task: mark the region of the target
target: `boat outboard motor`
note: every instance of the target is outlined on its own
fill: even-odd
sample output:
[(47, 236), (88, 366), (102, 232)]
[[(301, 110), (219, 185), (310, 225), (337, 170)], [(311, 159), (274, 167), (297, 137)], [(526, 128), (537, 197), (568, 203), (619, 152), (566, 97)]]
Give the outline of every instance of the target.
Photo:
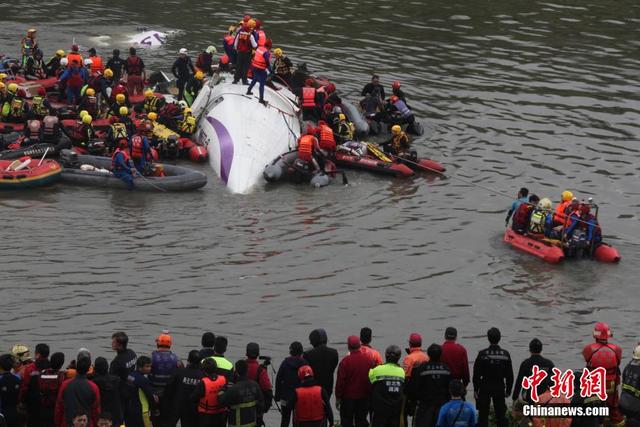
[(81, 165), (78, 158), (78, 154), (75, 151), (66, 149), (61, 151), (59, 159), (61, 164), (66, 168), (77, 168)]
[(267, 165), (263, 173), (264, 179), (268, 182), (276, 182), (282, 177), (283, 171), (282, 166), (276, 163)]

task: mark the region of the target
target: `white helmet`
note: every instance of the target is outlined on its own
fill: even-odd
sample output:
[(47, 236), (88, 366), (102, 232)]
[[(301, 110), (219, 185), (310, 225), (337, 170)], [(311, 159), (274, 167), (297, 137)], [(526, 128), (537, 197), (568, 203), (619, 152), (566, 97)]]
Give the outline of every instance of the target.
[(84, 60), (84, 65), (86, 66), (94, 64), (92, 63), (94, 62), (90, 59), (88, 58)]
[(178, 106), (179, 105), (181, 109), (187, 108), (188, 106), (187, 102), (183, 100), (182, 100), (178, 102)]
[(638, 360), (640, 360), (640, 344), (634, 349), (633, 358), (633, 359)]
[(67, 66), (68, 64), (68, 59), (66, 57), (62, 57), (64, 58), (61, 58), (60, 63), (61, 66)]
[(215, 46), (214, 46), (211, 45), (207, 47), (206, 52), (210, 54), (217, 53), (217, 50)]
[(185, 48), (181, 48), (179, 51), (179, 54), (185, 54), (185, 56), (188, 52), (189, 51)]

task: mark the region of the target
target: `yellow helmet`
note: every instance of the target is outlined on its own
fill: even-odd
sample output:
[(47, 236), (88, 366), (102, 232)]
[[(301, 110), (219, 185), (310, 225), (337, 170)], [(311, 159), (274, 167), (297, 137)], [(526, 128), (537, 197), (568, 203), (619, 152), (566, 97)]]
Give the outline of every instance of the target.
[(149, 112), (147, 116), (149, 120), (156, 121), (158, 117), (157, 113), (153, 112)]
[(562, 202), (563, 201), (571, 201), (573, 198), (574, 197), (572, 192), (567, 190), (566, 190), (561, 193)]
[(548, 198), (544, 197), (546, 198), (542, 198), (538, 203), (538, 207), (546, 210), (550, 210), (552, 207), (552, 201)]
[(228, 29), (229, 32), (231, 33), (235, 31), (236, 30), (236, 26), (234, 25), (230, 25)]
[(0, 81), (0, 91), (5, 89), (6, 86), (4, 82)]
[(187, 114), (191, 113), (191, 109), (189, 107), (185, 107), (183, 110), (183, 113), (186, 114)]
[(119, 114), (122, 116), (125, 116), (129, 114), (128, 108), (125, 106), (121, 106), (119, 110)]
[(124, 103), (126, 99), (125, 95), (121, 93), (116, 95), (116, 102), (120, 104)]
[(78, 116), (79, 116), (80, 119), (83, 119), (88, 113), (88, 111), (86, 110), (81, 110)]
[(95, 96), (95, 90), (93, 88), (89, 88), (86, 90), (86, 94), (89, 96)]
[(256, 21), (254, 19), (250, 19), (248, 22), (248, 26), (250, 29), (254, 29), (256, 26)]
[(8, 88), (8, 91), (12, 93), (16, 93), (18, 89), (18, 85), (15, 83), (10, 83), (7, 88)]
[(65, 56), (65, 51), (61, 49), (56, 51), (56, 56), (61, 57)]
[(202, 80), (204, 77), (204, 73), (200, 70), (195, 73), (195, 78), (198, 80)]
[(283, 52), (281, 48), (275, 48), (274, 51), (275, 56), (279, 57), (283, 55)]
[(146, 91), (145, 89), (144, 95), (145, 97), (150, 98), (154, 96), (154, 94), (152, 90), (151, 89), (147, 89)]
[(338, 116), (339, 120), (341, 121), (346, 120), (346, 116), (344, 114), (340, 113)]
[(82, 123), (88, 125), (92, 123), (92, 116), (89, 114), (85, 114), (83, 118), (82, 119)]
[(106, 70), (105, 68), (104, 75), (105, 77), (109, 78), (113, 77), (113, 71), (111, 69), (107, 68)]
[(393, 134), (399, 134), (402, 130), (401, 126), (399, 125), (396, 125), (392, 126), (391, 130)]
[(0, 81), (2, 81), (7, 78), (7, 74), (4, 73), (0, 73)]

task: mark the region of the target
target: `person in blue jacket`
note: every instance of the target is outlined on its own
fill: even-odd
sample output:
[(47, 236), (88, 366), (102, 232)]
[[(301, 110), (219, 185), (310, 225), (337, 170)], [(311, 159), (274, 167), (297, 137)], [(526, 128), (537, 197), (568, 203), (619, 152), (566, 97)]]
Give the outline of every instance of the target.
[(152, 362), (148, 356), (140, 356), (136, 362), (136, 370), (128, 375), (127, 383), (133, 393), (126, 410), (125, 419), (125, 423), (127, 427), (143, 427), (151, 425), (151, 412), (156, 409), (158, 398), (153, 392), (150, 381), (146, 376), (151, 372)]
[(89, 81), (89, 75), (87, 69), (77, 64), (72, 64), (60, 77), (59, 82), (66, 85), (66, 89), (67, 103), (71, 105), (79, 103), (81, 96), (81, 88)]
[(519, 191), (517, 195), (517, 199), (512, 203), (511, 207), (508, 212), (505, 221), (505, 226), (508, 226), (509, 221), (511, 217), (522, 203), (528, 203), (528, 198), (529, 190), (523, 187)]
[(586, 234), (586, 241), (587, 245), (591, 245), (592, 240), (595, 245), (598, 245), (602, 240), (601, 231), (597, 219), (590, 212), (590, 205), (583, 203), (581, 203), (576, 210), (569, 215), (569, 224), (565, 230), (565, 240), (570, 240), (574, 231), (577, 229), (585, 230)]
[(142, 173), (145, 169), (148, 163), (151, 158), (151, 147), (146, 136), (139, 134), (135, 134), (131, 139), (129, 146), (129, 152), (135, 168)]
[(441, 407), (436, 425), (436, 427), (474, 427), (477, 425), (476, 412), (474, 405), (464, 400), (465, 389), (462, 381), (457, 379), (450, 382), (449, 391), (452, 399)]
[(120, 140), (118, 148), (114, 152), (112, 158), (112, 173), (126, 184), (128, 189), (132, 190), (134, 186), (133, 178), (136, 174), (136, 170), (130, 166), (131, 161), (129, 153), (128, 141), (125, 139)]
[[(300, 380), (298, 376), (298, 369), (304, 365), (308, 365), (308, 363), (303, 357), (303, 345), (296, 341), (290, 344), (289, 350), (290, 356), (284, 359), (279, 368), (276, 376), (275, 385), (275, 400), (280, 402), (284, 414), (291, 408), (286, 408), (287, 403), (295, 394), (295, 389), (300, 386)], [(283, 415), (282, 425), (288, 425), (291, 420)]]
[(21, 381), (20, 377), (11, 372), (14, 365), (14, 357), (9, 354), (5, 354), (0, 357), (0, 413), (8, 427), (17, 427), (19, 424), (17, 408), (18, 404), (18, 398)]

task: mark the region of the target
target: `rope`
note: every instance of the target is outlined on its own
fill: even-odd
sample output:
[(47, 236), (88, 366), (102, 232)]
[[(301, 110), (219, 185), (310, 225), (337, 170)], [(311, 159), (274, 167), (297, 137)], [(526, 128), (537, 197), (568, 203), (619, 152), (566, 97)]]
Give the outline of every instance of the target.
[(153, 187), (162, 192), (167, 192), (167, 190), (160, 187), (156, 185), (145, 177), (140, 171), (137, 171), (137, 175), (143, 179), (146, 182)]
[[(294, 141), (297, 141), (298, 137), (293, 131), (289, 125), (286, 119), (284, 113), (282, 116), (285, 123), (289, 131), (293, 136), (294, 137)], [(288, 144), (290, 150), (291, 150), (295, 149), (290, 145), (292, 144)]]

